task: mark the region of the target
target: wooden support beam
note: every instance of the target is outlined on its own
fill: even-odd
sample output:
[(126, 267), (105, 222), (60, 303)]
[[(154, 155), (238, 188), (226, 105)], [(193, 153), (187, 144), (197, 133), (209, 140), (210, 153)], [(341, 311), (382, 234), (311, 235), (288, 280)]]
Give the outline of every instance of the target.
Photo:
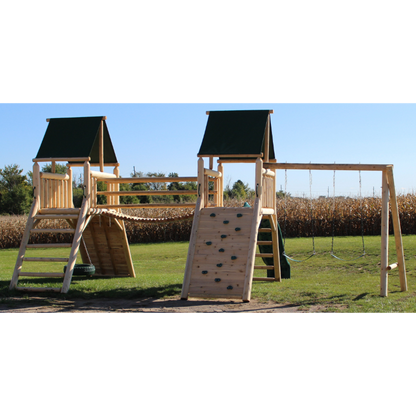
[(328, 170), (361, 171), (384, 171), (388, 168), (393, 166), (392, 165), (384, 164), (335, 164), (300, 163), (264, 163), (264, 169), (297, 170)]
[(35, 221), (35, 217), (39, 208), (39, 198), (34, 198), (30, 212), (28, 218), (21, 242), (16, 262), (13, 274), (9, 288), (11, 290), (16, 288), (17, 286), (20, 271), (22, 267), (24, 255), (25, 254), (30, 235), (30, 230), (32, 229), (34, 221)]
[[(67, 293), (71, 282), (73, 271), (75, 264), (77, 255), (81, 241), (83, 231), (88, 211), (88, 204), (85, 197), (82, 203), (79, 218), (77, 224), (75, 233), (71, 247), (71, 250), (62, 288), (62, 293)], [(88, 179), (89, 177), (89, 171), (88, 173)]]
[(381, 260), (380, 283), (380, 296), (384, 297), (388, 296), (388, 273), (387, 269), (388, 265), (388, 248), (389, 226), (389, 192), (387, 178), (387, 174), (383, 171), (382, 178), (382, 208), (381, 231)]
[[(261, 218), (261, 198), (257, 197), (255, 200), (252, 223), (250, 233), (250, 242), (249, 249), (247, 257), (247, 261), (245, 275), (244, 286), (242, 300), (246, 302), (250, 301), (254, 266), (255, 262), (256, 246), (258, 231), (259, 226)], [(261, 177), (261, 173), (262, 163), (257, 163), (257, 167), (256, 171), (260, 171), (260, 179)], [(256, 179), (258, 179), (257, 176), (256, 174)], [(262, 160), (258, 159), (260, 162)]]
[(58, 162), (63, 161), (70, 162), (75, 161), (79, 162), (90, 161), (91, 158), (89, 157), (73, 157), (69, 158), (59, 157), (55, 157), (51, 158), (35, 158), (31, 160), (34, 162), (47, 162), (51, 163), (54, 161)]
[(197, 233), (200, 217), (201, 210), (203, 207), (203, 200), (202, 196), (199, 196), (196, 204), (191, 233), (185, 270), (184, 277), (181, 294), (181, 299), (184, 300), (188, 299), (188, 296), (191, 278), (192, 268), (196, 246), (197, 237)]
[(104, 136), (103, 132), (104, 130), (103, 125), (104, 121), (102, 120), (101, 119), (99, 130), (99, 158), (100, 168), (100, 172), (104, 172)]
[(267, 117), (266, 125), (265, 129), (264, 140), (264, 162), (269, 162), (269, 155), (270, 149), (269, 151), (270, 137), (270, 113)]
[(119, 208), (121, 209), (140, 208), (146, 209), (149, 208), (193, 208), (195, 207), (195, 203), (175, 203), (167, 204), (159, 203), (161, 204), (155, 203), (151, 204), (108, 204), (98, 205), (97, 208), (105, 208), (114, 209)]
[[(167, 190), (159, 191), (154, 191), (98, 191), (96, 195), (102, 195), (125, 196), (132, 195), (137, 196), (141, 196), (162, 195), (197, 195), (197, 190), (179, 190), (169, 191)], [(210, 190), (210, 194), (214, 194), (214, 192)]]
[(400, 279), (401, 291), (407, 291), (407, 279), (406, 274), (404, 252), (403, 247), (399, 213), (397, 200), (394, 179), (393, 172), (393, 168), (387, 168), (387, 178), (390, 196), (390, 204), (392, 215), (392, 220), (395, 240), (395, 244), (397, 257), (397, 264), (399, 268), (399, 275)]
[(253, 158), (255, 159), (263, 157), (263, 153), (258, 153), (260, 154), (209, 154), (211, 155), (198, 154), (197, 157), (207, 157), (230, 158)]
[(106, 182), (111, 183), (165, 183), (188, 182), (197, 182), (198, 178), (196, 177), (158, 177), (142, 177), (140, 178), (112, 178), (106, 179)]
[(206, 169), (205, 167), (204, 171), (205, 175), (216, 178), (220, 178), (221, 177), (221, 173), (213, 170), (211, 169)]

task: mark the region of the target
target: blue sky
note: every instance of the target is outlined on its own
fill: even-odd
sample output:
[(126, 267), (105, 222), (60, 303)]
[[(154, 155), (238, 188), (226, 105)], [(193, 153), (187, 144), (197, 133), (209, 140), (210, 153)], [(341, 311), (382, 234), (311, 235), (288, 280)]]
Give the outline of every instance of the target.
[[(212, 104), (0, 104), (0, 141), (2, 145), (0, 156), (0, 166), (16, 163), (26, 172), (32, 169), (32, 160), (36, 155), (47, 126), (46, 118), (102, 115), (107, 116), (107, 123), (120, 166), (122, 176), (129, 176), (134, 169), (145, 172), (155, 171), (165, 173), (176, 172), (181, 176), (196, 176), (197, 156), (207, 121), (206, 110), (253, 109), (273, 109), (272, 124), (276, 155), (279, 162), (326, 163), (393, 163), (397, 191), (403, 194), (416, 189), (416, 166), (413, 159), (416, 149), (416, 105), (410, 104)], [(359, 192), (358, 172), (336, 172), (336, 194), (356, 196)], [(254, 167), (251, 163), (225, 166), (225, 181), (232, 183), (239, 179), (254, 187)], [(287, 178), (287, 191), (294, 195), (310, 195), (309, 173), (305, 171), (289, 171)], [(333, 194), (333, 172), (313, 172), (312, 196)], [(381, 174), (362, 172), (362, 191), (364, 195), (380, 194)], [(278, 189), (285, 189), (285, 174), (280, 170), (277, 183)]]

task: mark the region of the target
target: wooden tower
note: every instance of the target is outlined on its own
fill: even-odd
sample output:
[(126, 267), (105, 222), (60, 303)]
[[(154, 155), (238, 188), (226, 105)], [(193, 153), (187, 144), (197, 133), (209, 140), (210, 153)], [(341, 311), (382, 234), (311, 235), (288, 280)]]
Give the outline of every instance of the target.
[[(275, 181), (275, 171), (263, 169), (263, 163), (275, 161), (274, 149), (270, 119), (271, 110), (256, 110), (254, 111), (220, 111), (210, 112), (202, 144), (198, 156), (198, 196), (193, 223), (181, 297), (186, 300), (188, 297), (239, 298), (245, 301), (250, 301), (252, 280), (281, 281), (281, 273), (276, 212)], [(254, 207), (223, 208), (223, 163), (248, 163), (255, 164), (255, 190), (256, 194)], [(272, 270), (271, 277), (253, 278), (254, 269)], [(268, 266), (255, 266), (256, 257), (272, 259)], [(269, 253), (256, 253), (258, 244), (271, 246)], [(267, 241), (258, 241), (258, 232), (271, 234)], [(214, 178), (219, 180), (213, 191), (209, 191), (209, 182)], [(259, 229), (262, 219), (268, 219), (271, 227)], [(213, 158), (217, 158), (218, 168), (213, 170)], [(209, 168), (204, 167), (204, 157), (209, 159)]]
[[(90, 214), (97, 181), (106, 178), (117, 178), (119, 174), (118, 163), (104, 117), (81, 117), (79, 118), (62, 118), (48, 119), (48, 127), (34, 162), (33, 173), (34, 199), (21, 243), (12, 279), (10, 285), (10, 289), (29, 291), (44, 291), (48, 290), (66, 293), (70, 285), (78, 253), (80, 249), (83, 263), (92, 263), (95, 267), (95, 276), (135, 276), (124, 224), (122, 220), (94, 216)], [(81, 208), (74, 208), (72, 188), (72, 169), (76, 165), (84, 168), (84, 195)], [(37, 233), (60, 234), (64, 233), (72, 235), (72, 242), (63, 244), (30, 244), (30, 236)], [(19, 277), (63, 278), (62, 288), (35, 287), (19, 286)], [(68, 248), (68, 255), (64, 257), (50, 257), (44, 256), (28, 257), (25, 251), (29, 249)], [(57, 265), (57, 271), (50, 273), (30, 271), (30, 265), (40, 262), (51, 262)], [(45, 220), (63, 220), (68, 224), (68, 228), (47, 229), (38, 227)], [(67, 162), (67, 174), (54, 173), (56, 162)], [(39, 163), (51, 163), (52, 173), (41, 172)], [(104, 173), (104, 166), (114, 166), (114, 174)], [(99, 171), (90, 170), (95, 166), (99, 167)], [(112, 196), (114, 201), (119, 196)], [(65, 263), (67, 267), (63, 273)]]

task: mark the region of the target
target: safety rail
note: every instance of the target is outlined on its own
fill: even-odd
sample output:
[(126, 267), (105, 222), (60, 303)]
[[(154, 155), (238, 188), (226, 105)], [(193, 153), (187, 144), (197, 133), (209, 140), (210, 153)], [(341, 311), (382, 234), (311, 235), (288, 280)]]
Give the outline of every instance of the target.
[(262, 169), (262, 205), (263, 209), (272, 209), (275, 213), (276, 205), (276, 196), (275, 192), (276, 186), (276, 176), (274, 171), (266, 169)]
[(51, 208), (73, 208), (72, 191), (72, 178), (67, 174), (61, 174), (44, 172), (40, 172), (35, 184), (35, 192), (40, 198), (40, 209)]
[[(195, 203), (151, 203), (129, 204), (120, 204), (120, 196), (172, 196), (197, 195), (197, 190), (135, 190), (129, 191), (123, 190), (119, 191), (119, 185), (123, 183), (139, 184), (150, 183), (168, 183), (191, 182), (197, 182), (197, 177), (135, 177), (125, 178), (113, 176), (96, 175), (91, 172), (93, 181), (92, 186), (92, 198), (91, 205), (95, 208), (107, 208), (111, 209), (130, 208), (191, 208), (195, 207)], [(97, 191), (97, 184), (100, 180), (108, 186), (106, 191)], [(97, 197), (100, 195), (107, 196), (107, 203), (103, 204), (97, 204)]]

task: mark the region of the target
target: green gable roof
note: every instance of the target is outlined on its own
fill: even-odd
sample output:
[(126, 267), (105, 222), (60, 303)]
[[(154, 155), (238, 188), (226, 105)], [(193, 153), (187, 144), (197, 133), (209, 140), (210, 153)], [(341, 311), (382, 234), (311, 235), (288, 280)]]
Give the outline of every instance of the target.
[[(219, 155), (241, 155), (244, 159), (244, 155), (258, 155), (264, 152), (264, 140), (267, 123), (267, 119), (269, 115), (269, 110), (241, 110), (237, 111), (210, 111), (204, 136), (198, 156)], [(272, 132), (270, 123), (270, 134), (269, 159), (275, 159)]]
[[(98, 136), (100, 124), (104, 117), (79, 117), (75, 118), (54, 118), (50, 120), (36, 158), (62, 158), (91, 157), (91, 163), (99, 163), (99, 141)], [(104, 119), (103, 124), (104, 154), (104, 163), (117, 163), (117, 159), (114, 150), (105, 120)]]

